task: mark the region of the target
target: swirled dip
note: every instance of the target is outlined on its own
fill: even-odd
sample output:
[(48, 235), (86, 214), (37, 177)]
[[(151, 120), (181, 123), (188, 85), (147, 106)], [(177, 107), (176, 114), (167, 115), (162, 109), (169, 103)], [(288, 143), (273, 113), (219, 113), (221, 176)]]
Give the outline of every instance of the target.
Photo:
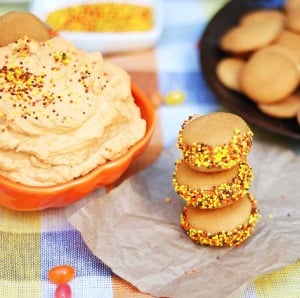
[(66, 182), (86, 174), (98, 166), (123, 154), (145, 134), (146, 124), (140, 115), (140, 111), (134, 102), (131, 92), (130, 79), (127, 73), (116, 65), (104, 61), (101, 53), (88, 53), (77, 49), (69, 42), (59, 37), (40, 43), (25, 37), (0, 49), (0, 175), (25, 185), (42, 186), (54, 185)]

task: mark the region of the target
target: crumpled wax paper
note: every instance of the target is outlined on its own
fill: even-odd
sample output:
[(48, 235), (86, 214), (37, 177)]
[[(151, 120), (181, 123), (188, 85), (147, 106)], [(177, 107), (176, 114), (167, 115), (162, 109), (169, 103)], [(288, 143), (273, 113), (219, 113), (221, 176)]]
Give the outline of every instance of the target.
[(157, 297), (224, 297), (231, 296), (260, 275), (278, 269), (300, 259), (300, 194), (299, 190), (300, 156), (280, 145), (273, 142), (254, 138), (254, 143), (249, 155), (249, 162), (254, 172), (254, 178), (250, 190), (257, 200), (261, 216), (252, 236), (238, 248), (218, 248), (202, 246), (193, 243), (184, 233), (178, 224), (184, 201), (174, 192), (171, 180), (175, 162), (181, 155), (175, 144), (163, 153), (155, 163), (138, 174), (128, 179), (112, 191), (92, 201), (78, 211), (69, 218), (70, 223), (81, 233), (86, 243), (94, 254), (112, 269), (114, 273), (133, 284), (141, 291)]

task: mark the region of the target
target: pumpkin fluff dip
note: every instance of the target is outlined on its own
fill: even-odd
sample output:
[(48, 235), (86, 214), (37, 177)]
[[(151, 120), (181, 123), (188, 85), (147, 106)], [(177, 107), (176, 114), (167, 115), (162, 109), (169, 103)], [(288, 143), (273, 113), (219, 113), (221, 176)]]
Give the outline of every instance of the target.
[(203, 172), (213, 172), (227, 170), (238, 164), (246, 158), (252, 145), (253, 133), (245, 121), (237, 115), (231, 113), (221, 112), (215, 112), (210, 114), (201, 116), (199, 115), (193, 115), (186, 119), (179, 130), (178, 139), (178, 147), (182, 151), (184, 159), (189, 166), (195, 170)]
[(100, 53), (89, 53), (76, 49), (72, 43), (57, 36), (44, 42), (39, 42), (25, 37), (0, 48), (0, 124), (1, 128), (0, 141), (0, 175), (18, 183), (33, 186), (49, 186), (64, 183), (86, 174), (98, 166), (119, 157), (144, 136), (146, 129), (146, 122), (141, 117), (139, 108), (135, 103), (131, 93), (130, 77), (126, 72), (117, 66), (105, 61)]

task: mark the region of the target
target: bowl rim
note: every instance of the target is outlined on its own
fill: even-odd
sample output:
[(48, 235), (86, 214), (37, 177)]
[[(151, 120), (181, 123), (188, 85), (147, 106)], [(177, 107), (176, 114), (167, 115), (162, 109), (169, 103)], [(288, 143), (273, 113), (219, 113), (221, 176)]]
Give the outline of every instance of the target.
[(135, 85), (136, 84), (131, 83), (131, 92), (134, 99), (139, 98), (143, 102), (143, 106), (147, 112), (148, 117), (146, 119), (142, 117), (146, 122), (146, 131), (143, 137), (128, 149), (124, 154), (117, 158), (100, 165), (93, 169), (91, 171), (84, 175), (67, 182), (56, 185), (44, 186), (34, 186), (22, 184), (0, 175), (0, 188), (5, 187), (19, 192), (32, 194), (45, 193), (57, 192), (64, 191), (71, 189), (76, 186), (83, 184), (90, 180), (92, 180), (101, 172), (108, 169), (123, 163), (129, 159), (133, 159), (138, 151), (149, 141), (151, 137), (155, 127), (156, 120), (156, 116), (154, 107), (152, 103), (140, 88)]

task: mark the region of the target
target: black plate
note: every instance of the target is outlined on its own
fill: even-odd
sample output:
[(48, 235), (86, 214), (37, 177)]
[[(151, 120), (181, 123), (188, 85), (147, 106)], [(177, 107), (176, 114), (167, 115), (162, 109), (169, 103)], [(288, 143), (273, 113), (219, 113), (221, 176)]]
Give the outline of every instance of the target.
[(208, 84), (217, 97), (220, 102), (231, 111), (239, 115), (251, 124), (258, 126), (270, 132), (300, 140), (300, 128), (297, 122), (296, 118), (292, 119), (284, 120), (273, 118), (266, 115), (259, 111), (255, 103), (242, 94), (229, 90), (221, 84), (216, 76), (215, 70), (218, 61), (226, 55), (219, 48), (218, 43), (222, 35), (231, 27), (237, 24), (240, 17), (247, 12), (255, 9), (264, 7), (269, 8), (277, 8), (282, 7), (282, 1), (276, 0), (232, 0), (221, 9), (210, 21), (203, 34), (200, 43), (200, 60), (203, 74)]

